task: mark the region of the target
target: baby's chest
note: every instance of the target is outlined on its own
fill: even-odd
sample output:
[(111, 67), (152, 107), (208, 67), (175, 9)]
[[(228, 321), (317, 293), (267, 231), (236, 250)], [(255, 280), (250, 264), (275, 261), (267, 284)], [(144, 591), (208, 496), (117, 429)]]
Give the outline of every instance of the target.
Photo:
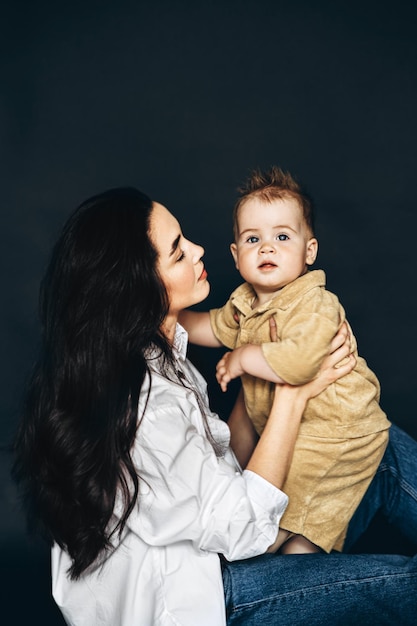
[(249, 343), (259, 344), (271, 341), (270, 319), (273, 317), (277, 326), (278, 342), (280, 339), (280, 328), (282, 324), (281, 316), (275, 311), (269, 311), (260, 315), (254, 315), (247, 317), (240, 315), (239, 320), (239, 329), (237, 338), (236, 347)]

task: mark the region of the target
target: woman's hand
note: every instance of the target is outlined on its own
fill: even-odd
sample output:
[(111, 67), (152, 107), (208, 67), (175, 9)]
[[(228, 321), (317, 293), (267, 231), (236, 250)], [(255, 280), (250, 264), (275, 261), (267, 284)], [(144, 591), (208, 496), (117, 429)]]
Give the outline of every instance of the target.
[[(257, 473), (280, 489), (284, 484), (291, 462), (300, 422), (304, 413), (305, 407), (309, 399), (319, 394), (335, 381), (352, 371), (357, 360), (351, 355), (351, 340), (348, 328), (345, 323), (339, 331), (331, 343), (329, 354), (324, 360), (320, 371), (316, 379), (306, 384), (298, 386), (293, 386), (286, 384), (276, 384), (273, 404), (263, 432), (247, 464), (247, 469)], [(271, 339), (274, 339), (274, 321), (270, 321)]]
[(306, 395), (307, 399), (313, 398), (325, 390), (328, 386), (352, 371), (356, 364), (356, 360), (354, 356), (351, 352), (351, 338), (349, 330), (345, 322), (334, 338), (331, 343), (329, 355), (324, 360), (320, 370), (315, 379), (302, 386)]

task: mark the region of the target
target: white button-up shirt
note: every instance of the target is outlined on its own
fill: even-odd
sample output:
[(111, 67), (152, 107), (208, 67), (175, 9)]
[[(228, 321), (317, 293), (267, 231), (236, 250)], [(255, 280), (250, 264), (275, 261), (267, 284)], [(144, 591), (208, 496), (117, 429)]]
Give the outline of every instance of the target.
[[(52, 551), (52, 579), (53, 595), (68, 624), (76, 626), (221, 626), (225, 624), (225, 610), (219, 552), (229, 560), (243, 559), (264, 553), (276, 538), (279, 521), (287, 504), (286, 495), (255, 473), (246, 470), (242, 473), (229, 446), (230, 433), (226, 423), (209, 409), (205, 380), (186, 358), (187, 338), (185, 330), (178, 326), (175, 341), (175, 355), (178, 366), (185, 376), (185, 384), (197, 391), (199, 402), (194, 391), (163, 376), (158, 359), (149, 359), (151, 371), (142, 388), (138, 413), (140, 422), (132, 453), (140, 480), (140, 495), (117, 548), (98, 565), (92, 567), (77, 581), (70, 581), (66, 573), (71, 563), (67, 553), (54, 544)], [(210, 430), (220, 449), (216, 454), (206, 435), (201, 410), (202, 399)], [(116, 505), (115, 516), (120, 508)]]

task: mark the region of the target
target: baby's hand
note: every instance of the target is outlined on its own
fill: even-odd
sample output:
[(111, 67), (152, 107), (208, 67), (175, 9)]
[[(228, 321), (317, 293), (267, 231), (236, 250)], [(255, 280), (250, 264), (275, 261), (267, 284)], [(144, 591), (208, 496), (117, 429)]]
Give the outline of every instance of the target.
[(227, 391), (227, 386), (230, 381), (240, 376), (244, 373), (240, 361), (240, 354), (241, 348), (237, 348), (232, 352), (227, 352), (218, 363), (216, 367), (216, 378), (223, 392)]

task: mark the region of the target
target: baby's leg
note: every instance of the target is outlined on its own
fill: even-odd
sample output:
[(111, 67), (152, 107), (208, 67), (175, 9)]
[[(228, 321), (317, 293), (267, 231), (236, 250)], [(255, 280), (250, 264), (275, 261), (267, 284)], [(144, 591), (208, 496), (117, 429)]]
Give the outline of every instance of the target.
[[(296, 535), (306, 538), (325, 552), (333, 550), (341, 551), (348, 523), (370, 483), (383, 454), (387, 439), (386, 432), (348, 439), (332, 439), (300, 434), (297, 440), (290, 470), (286, 481), (282, 489), (289, 497), (289, 504), (280, 522), (283, 527)], [(302, 542), (301, 546), (288, 544), (281, 552), (288, 554), (311, 552), (313, 548)]]
[(301, 554), (320, 553), (321, 549), (316, 545), (301, 535), (293, 535), (283, 544), (279, 552), (286, 555), (291, 554)]
[(287, 540), (293, 536), (293, 534), (286, 530), (280, 528), (276, 539), (274, 543), (268, 548), (267, 552), (270, 553), (274, 553), (278, 551)]

